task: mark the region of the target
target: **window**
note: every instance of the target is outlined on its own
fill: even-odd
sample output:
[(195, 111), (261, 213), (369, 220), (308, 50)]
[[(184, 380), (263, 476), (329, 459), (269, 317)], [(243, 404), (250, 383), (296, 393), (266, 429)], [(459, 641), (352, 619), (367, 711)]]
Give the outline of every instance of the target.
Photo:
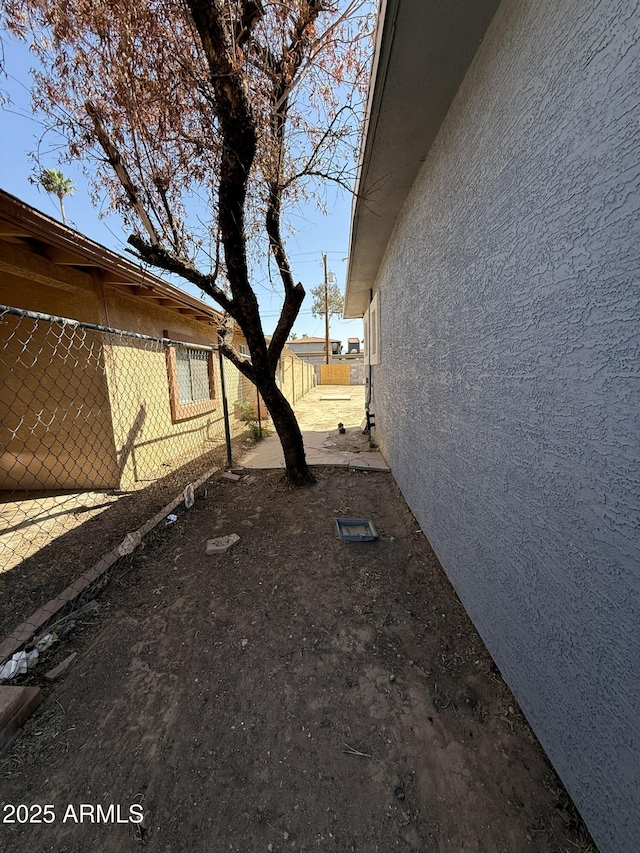
[(213, 351), (192, 347), (186, 346), (168, 346), (167, 351), (167, 362), (172, 420), (176, 422), (201, 415), (213, 410), (216, 406)]
[(208, 356), (206, 351), (187, 348), (176, 348), (176, 368), (179, 403), (182, 405), (210, 399), (210, 390)]
[(365, 314), (363, 319), (365, 335), (365, 364), (375, 365), (380, 363), (381, 359), (380, 346), (380, 322), (379, 299), (379, 292), (376, 292)]

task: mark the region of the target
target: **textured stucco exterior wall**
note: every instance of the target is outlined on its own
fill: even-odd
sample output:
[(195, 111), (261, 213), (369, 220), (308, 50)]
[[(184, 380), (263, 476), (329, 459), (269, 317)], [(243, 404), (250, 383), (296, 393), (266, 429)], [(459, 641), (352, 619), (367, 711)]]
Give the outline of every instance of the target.
[(636, 0), (605, 0), (596, 5), (578, 0), (503, 0), (403, 210), (379, 273), (382, 363), (373, 370), (377, 436), (401, 488), (469, 612), (600, 846), (607, 853), (636, 853), (640, 837), (640, 474), (639, 470), (640, 240), (640, 86), (640, 12)]

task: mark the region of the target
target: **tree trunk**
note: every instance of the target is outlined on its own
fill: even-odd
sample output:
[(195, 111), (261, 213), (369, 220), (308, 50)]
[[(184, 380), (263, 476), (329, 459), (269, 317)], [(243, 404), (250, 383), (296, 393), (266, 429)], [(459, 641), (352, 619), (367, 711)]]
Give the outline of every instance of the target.
[(265, 381), (260, 383), (257, 387), (266, 405), (281, 443), (285, 460), (287, 477), (294, 486), (307, 486), (315, 481), (307, 464), (305, 451), (301, 432), (296, 418), (291, 406), (276, 384), (275, 379), (270, 377)]

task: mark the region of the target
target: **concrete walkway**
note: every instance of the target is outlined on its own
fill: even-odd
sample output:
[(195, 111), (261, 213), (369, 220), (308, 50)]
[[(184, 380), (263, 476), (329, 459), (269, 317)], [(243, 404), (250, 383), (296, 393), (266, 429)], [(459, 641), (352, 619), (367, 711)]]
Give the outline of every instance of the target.
[[(295, 404), (295, 411), (303, 435), (308, 465), (313, 466), (335, 466), (357, 469), (388, 470), (387, 464), (379, 451), (368, 448), (368, 438), (362, 435), (362, 423), (365, 417), (365, 386), (317, 386)], [(284, 459), (278, 436), (274, 434), (255, 445), (240, 461), (241, 465), (248, 468), (284, 468)], [(338, 430), (338, 423), (344, 424), (346, 434), (340, 434)]]

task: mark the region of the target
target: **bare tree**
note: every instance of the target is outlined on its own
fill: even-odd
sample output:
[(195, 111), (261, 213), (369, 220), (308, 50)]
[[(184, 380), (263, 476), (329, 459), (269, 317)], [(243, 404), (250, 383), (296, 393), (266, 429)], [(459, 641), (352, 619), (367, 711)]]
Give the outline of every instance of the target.
[[(241, 359), (223, 338), (223, 352), (260, 390), (282, 444), (288, 476), (294, 484), (310, 481), (301, 434), (290, 405), (276, 386), (276, 365), (304, 298), (304, 288), (294, 280), (283, 235), (283, 206), (317, 193), (322, 181), (331, 179), (352, 190), (356, 148), (371, 45), (372, 12), (370, 0), (123, 0), (2, 0), (6, 24), (15, 35), (29, 39), (45, 70), (34, 75), (33, 105), (47, 114), (66, 139), (70, 158), (94, 158), (94, 191), (108, 188), (113, 206), (121, 212), (132, 231), (129, 242), (141, 260), (195, 284), (215, 300), (240, 327), (247, 340), (251, 361)], [(252, 260), (263, 254), (274, 258), (283, 291), (282, 312), (268, 344), (265, 338), (252, 279)]]

